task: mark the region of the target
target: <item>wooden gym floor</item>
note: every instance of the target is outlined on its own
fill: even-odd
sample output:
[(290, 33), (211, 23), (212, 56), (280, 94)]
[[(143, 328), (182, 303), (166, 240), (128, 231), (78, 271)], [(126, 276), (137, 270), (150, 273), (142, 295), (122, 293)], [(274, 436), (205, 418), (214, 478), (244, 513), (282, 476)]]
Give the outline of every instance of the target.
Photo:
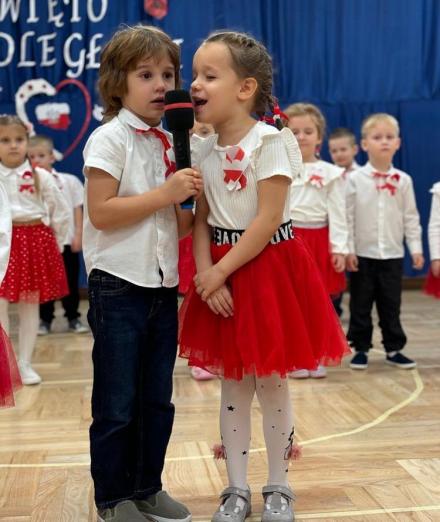
[[(403, 300), (402, 317), (409, 340), (406, 353), (417, 360), (418, 368), (410, 371), (398, 370), (385, 365), (377, 332), (368, 372), (354, 372), (348, 368), (348, 360), (339, 368), (331, 369), (326, 380), (289, 381), (298, 437), (303, 445), (303, 458), (291, 466), (290, 479), (297, 495), (296, 520), (373, 522), (392, 521), (440, 521), (440, 302), (425, 296), (419, 291), (405, 291)], [(64, 319), (57, 317), (53, 334), (39, 339), (34, 359), (36, 368), (44, 379), (42, 385), (25, 388), (17, 394), (17, 407), (0, 411), (0, 520), (12, 522), (96, 521), (92, 485), (89, 474), (88, 429), (90, 421), (91, 369), (91, 336), (63, 333)], [(195, 521), (208, 521), (217, 505), (217, 495), (226, 485), (225, 463), (212, 460), (210, 448), (218, 439), (219, 381), (194, 382), (184, 361), (178, 361), (175, 373), (175, 392), (176, 417), (164, 475), (165, 488), (190, 507)], [(249, 521), (258, 521), (262, 506), (260, 491), (266, 480), (266, 464), (259, 406), (255, 400), (253, 407), (253, 430), (249, 477), (249, 483), (253, 492), (253, 514)], [(18, 318), (12, 316), (13, 341)], [(82, 302), (84, 313), (88, 303)]]

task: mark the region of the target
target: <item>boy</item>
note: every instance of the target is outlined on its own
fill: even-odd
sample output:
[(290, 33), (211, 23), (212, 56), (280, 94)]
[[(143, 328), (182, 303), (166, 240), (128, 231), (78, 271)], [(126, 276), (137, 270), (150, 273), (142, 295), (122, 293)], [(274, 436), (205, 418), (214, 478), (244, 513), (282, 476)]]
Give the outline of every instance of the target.
[(337, 128), (330, 133), (328, 140), (328, 146), (331, 157), (334, 164), (345, 169), (343, 176), (345, 180), (346, 175), (359, 167), (355, 160), (355, 157), (359, 150), (354, 133), (347, 128), (341, 128)]
[(363, 122), (361, 147), (368, 155), (369, 160), (367, 164), (349, 175), (347, 191), (347, 219), (349, 231), (349, 254), (347, 258), (347, 269), (352, 272), (350, 288), (350, 322), (347, 336), (356, 352), (350, 364), (352, 369), (363, 370), (368, 367), (368, 351), (371, 346), (373, 327), (371, 313), (374, 301), (378, 312), (383, 344), (386, 352), (386, 363), (398, 367), (408, 369), (416, 367), (416, 363), (401, 353), (407, 340), (400, 322), (400, 313), (404, 248), (403, 243), (405, 238), (412, 257), (413, 267), (419, 270), (423, 268), (424, 260), (422, 252), (421, 229), (414, 193), (412, 181), (409, 175), (393, 167), (392, 158), (400, 146), (398, 121), (392, 116), (384, 113), (369, 115)]
[[(58, 172), (52, 167), (56, 160), (53, 151), (53, 142), (48, 136), (37, 135), (30, 138), (28, 148), (28, 155), (32, 164), (43, 168), (52, 174), (71, 210), (68, 235), (65, 240), (63, 256), (69, 288), (69, 294), (61, 300), (68, 323), (70, 331), (76, 333), (85, 333), (90, 330), (80, 321), (79, 304), (79, 289), (78, 284), (80, 260), (79, 253), (82, 249), (83, 195), (84, 191), (81, 181), (74, 175)], [(39, 335), (46, 335), (50, 333), (54, 315), (55, 301), (49, 301), (40, 305), (40, 320)]]

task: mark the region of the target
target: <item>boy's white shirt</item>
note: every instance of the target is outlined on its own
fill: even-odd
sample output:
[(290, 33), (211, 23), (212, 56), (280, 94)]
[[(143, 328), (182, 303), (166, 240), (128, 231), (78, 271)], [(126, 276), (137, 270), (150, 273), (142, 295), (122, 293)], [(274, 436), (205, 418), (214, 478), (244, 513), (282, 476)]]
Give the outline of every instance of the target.
[[(170, 205), (157, 211), (136, 224), (112, 230), (102, 231), (95, 228), (89, 219), (86, 195), (84, 205), (84, 221), (83, 250), (87, 273), (96, 268), (107, 272), (142, 287), (175, 287), (178, 283), (178, 232), (176, 211), (174, 205)], [(85, 194), (87, 195), (87, 167), (102, 169), (119, 181), (118, 196), (129, 196), (141, 194), (161, 186), (165, 181), (166, 168), (163, 157), (163, 147), (161, 141), (155, 137), (136, 133), (136, 129), (149, 130), (149, 126), (129, 111), (123, 108), (112, 120), (96, 129), (88, 139), (84, 151)], [(163, 130), (171, 143), (172, 139), (171, 134)], [(159, 271), (163, 272), (163, 280)]]
[[(304, 163), (301, 175), (294, 180), (291, 187), (291, 216), (294, 226), (308, 225), (312, 227), (329, 225), (329, 234), (331, 249), (331, 253), (348, 254), (348, 235), (345, 211), (343, 169), (330, 163), (319, 160), (311, 163)], [(322, 178), (321, 182), (316, 177)]]
[(67, 245), (71, 245), (75, 235), (75, 209), (82, 206), (84, 201), (84, 186), (77, 176), (71, 174), (59, 172), (52, 167), (51, 173), (54, 178), (57, 185), (64, 197), (70, 210), (71, 210), (68, 228), (64, 244)]
[(42, 168), (35, 168), (39, 183), (39, 191), (36, 190), (35, 181), (31, 176), (26, 177), (26, 173), (31, 173), (32, 167), (27, 159), (23, 164), (15, 168), (8, 168), (0, 163), (0, 177), (8, 194), (12, 222), (25, 222), (40, 219), (53, 228), (60, 251), (62, 251), (68, 228), (70, 212), (64, 197), (58, 188), (52, 175)]
[(411, 177), (404, 172), (391, 166), (386, 175), (398, 174), (398, 181), (392, 181), (396, 188), (394, 195), (387, 189), (379, 189), (378, 186), (384, 183), (383, 179), (375, 179), (374, 174), (377, 170), (369, 163), (351, 173), (348, 177), (346, 196), (347, 204), (347, 219), (349, 234), (349, 252), (364, 257), (375, 259), (389, 259), (402, 258), (404, 254), (404, 238), (411, 254), (422, 253), (422, 231)]
[(0, 178), (0, 256), (0, 286), (6, 273), (9, 259), (12, 231), (12, 220), (8, 195), (2, 180)]
[(428, 238), (430, 253), (430, 260), (440, 260), (440, 182), (435, 183), (430, 191), (433, 195), (432, 196), (432, 201), (429, 221), (428, 228)]

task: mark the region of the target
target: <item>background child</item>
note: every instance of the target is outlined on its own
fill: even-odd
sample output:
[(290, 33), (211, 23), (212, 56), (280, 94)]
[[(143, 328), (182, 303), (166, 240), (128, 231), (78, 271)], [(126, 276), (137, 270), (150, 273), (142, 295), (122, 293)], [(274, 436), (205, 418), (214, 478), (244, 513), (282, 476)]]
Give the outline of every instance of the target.
[[(0, 322), (0, 407), (8, 407), (14, 405), (14, 391), (21, 387), (21, 380), (12, 346)], [(7, 193), (0, 178), (0, 280), (0, 284), (2, 282), (7, 269), (9, 258), (12, 229), (12, 221), (9, 202)]]
[[(335, 165), (344, 169), (342, 176), (343, 180), (347, 181), (347, 175), (360, 166), (355, 162), (355, 157), (358, 152), (358, 146), (356, 143), (356, 138), (353, 132), (347, 128), (337, 128), (331, 132), (328, 139), (328, 147), (332, 160)], [(342, 306), (343, 291), (338, 295), (332, 296), (332, 302), (339, 317), (341, 317), (343, 312), (341, 304)]]
[[(27, 158), (28, 136), (26, 126), (17, 116), (4, 115), (0, 117), (0, 178), (8, 194), (13, 225), (11, 251), (6, 275), (0, 287), (0, 320), (6, 332), (9, 333), (8, 302), (18, 303), (19, 324), (18, 345), (18, 364), (23, 384), (38, 384), (42, 378), (32, 369), (31, 360), (35, 345), (39, 321), (38, 317), (39, 303), (63, 297), (67, 292), (67, 283), (61, 253), (68, 225), (69, 213), (65, 200), (50, 174), (43, 169), (33, 168)], [(50, 228), (43, 223), (49, 213)]]
[(431, 190), (432, 196), (432, 202), (428, 230), (428, 235), (431, 265), (425, 286), (425, 292), (435, 297), (440, 298), (440, 182), (434, 184)]
[(158, 28), (140, 26), (125, 28), (115, 33), (102, 51), (99, 75), (99, 90), (103, 100), (105, 124), (93, 132), (84, 149), (85, 177), (84, 254), (88, 276), (90, 309), (88, 315), (94, 338), (93, 355), (94, 376), (92, 396), (92, 424), (90, 430), (91, 470), (95, 488), (95, 499), (100, 519), (115, 522), (155, 520), (189, 522), (191, 516), (187, 509), (162, 490), (161, 476), (174, 416), (172, 398), (172, 376), (177, 348), (178, 237), (188, 235), (194, 217), (191, 210), (181, 210), (178, 204), (191, 196), (196, 196), (201, 188), (201, 176), (194, 169), (184, 169), (172, 174), (171, 135), (161, 128), (165, 93), (179, 85), (179, 47)]
[(359, 150), (354, 133), (350, 129), (344, 128), (335, 128), (330, 134), (328, 138), (328, 146), (331, 157), (334, 164), (344, 169), (343, 175), (342, 175), (345, 180), (348, 174), (359, 167), (355, 160), (355, 157)]
[[(53, 142), (49, 137), (37, 135), (30, 138), (28, 148), (28, 156), (33, 165), (37, 165), (51, 173), (58, 187), (62, 193), (71, 211), (68, 232), (64, 242), (63, 257), (69, 288), (69, 294), (61, 299), (70, 331), (77, 333), (84, 333), (90, 330), (80, 322), (79, 303), (79, 272), (80, 262), (79, 253), (82, 249), (83, 205), (83, 196), (84, 190), (81, 181), (74, 175), (58, 172), (52, 167), (56, 160), (53, 151)], [(44, 335), (50, 333), (52, 322), (54, 318), (55, 301), (49, 301), (40, 305), (40, 325), (38, 335)]]
[(392, 158), (400, 146), (399, 127), (397, 120), (389, 114), (379, 113), (368, 116), (362, 124), (362, 149), (367, 152), (369, 160), (367, 164), (349, 175), (347, 193), (347, 214), (349, 229), (349, 246), (350, 254), (347, 259), (347, 269), (352, 272), (350, 280), (350, 319), (348, 337), (356, 351), (350, 365), (353, 369), (366, 369), (368, 365), (368, 351), (372, 344), (373, 327), (371, 314), (374, 301), (377, 309), (387, 364), (407, 369), (415, 367), (416, 363), (401, 353), (407, 340), (400, 321), (400, 314), (404, 247), (402, 242), (405, 238), (413, 260), (413, 267), (419, 270), (423, 268), (424, 261), (422, 253), (421, 230), (412, 181), (409, 175), (393, 167)]
[(267, 109), (273, 109), (271, 59), (263, 45), (249, 36), (233, 32), (219, 32), (210, 36), (196, 52), (193, 65), (194, 77), (191, 89), (198, 121), (211, 123), (217, 133), (201, 142), (197, 157), (204, 177), (205, 195), (198, 200), (193, 238), (197, 275), (181, 309), (180, 355), (189, 359), (189, 364), (199, 366), (224, 377), (221, 382), (220, 423), (222, 442), (219, 453), (226, 458), (229, 486), (221, 493), (221, 504), (212, 520), (216, 522), (242, 521), (250, 512), (250, 491), (247, 485), (247, 469), (250, 441), (250, 410), (255, 393), (261, 405), (269, 468), (268, 484), (263, 488), (264, 504), (263, 521), (293, 520), (293, 494), (288, 485), (288, 460), (296, 454), (293, 448), (294, 433), (288, 384), (286, 373), (298, 367), (315, 369), (318, 361), (339, 360), (346, 348), (345, 340), (315, 264), (302, 242), (295, 237), (290, 220), (290, 182), (301, 169), (301, 157), (294, 135), (287, 129), (280, 131), (262, 122), (256, 122), (251, 114), (264, 115)]
[[(343, 170), (329, 163), (318, 159), (317, 155), (325, 134), (325, 119), (320, 110), (312, 104), (297, 103), (288, 107), (285, 112), (288, 119), (288, 126), (296, 136), (302, 154), (304, 165), (300, 176), (293, 181), (291, 193), (291, 215), (295, 231), (307, 244), (319, 268), (328, 292), (331, 297), (337, 296), (345, 289), (346, 283), (344, 274), (348, 235), (346, 223), (344, 191), (342, 176)], [(294, 378), (321, 378), (326, 376), (326, 369), (321, 366), (315, 371), (300, 369), (290, 374)]]

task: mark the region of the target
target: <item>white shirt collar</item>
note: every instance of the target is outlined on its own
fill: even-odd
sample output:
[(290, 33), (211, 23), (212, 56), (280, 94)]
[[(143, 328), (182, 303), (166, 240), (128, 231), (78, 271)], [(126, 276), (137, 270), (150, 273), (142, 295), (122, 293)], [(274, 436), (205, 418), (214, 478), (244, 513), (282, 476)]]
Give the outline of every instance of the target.
[[(119, 112), (117, 117), (121, 122), (130, 126), (135, 129), (139, 129), (147, 131), (152, 127), (150, 126), (142, 120), (129, 110), (123, 107)], [(161, 131), (167, 133), (165, 134), (170, 135), (162, 126), (161, 122), (156, 128)]]
[(13, 168), (11, 168), (7, 167), (0, 163), (0, 174), (6, 177), (7, 176), (11, 175), (13, 173), (21, 174), (25, 171), (28, 170), (32, 170), (32, 168), (28, 160), (26, 159), (22, 164), (17, 167)]

